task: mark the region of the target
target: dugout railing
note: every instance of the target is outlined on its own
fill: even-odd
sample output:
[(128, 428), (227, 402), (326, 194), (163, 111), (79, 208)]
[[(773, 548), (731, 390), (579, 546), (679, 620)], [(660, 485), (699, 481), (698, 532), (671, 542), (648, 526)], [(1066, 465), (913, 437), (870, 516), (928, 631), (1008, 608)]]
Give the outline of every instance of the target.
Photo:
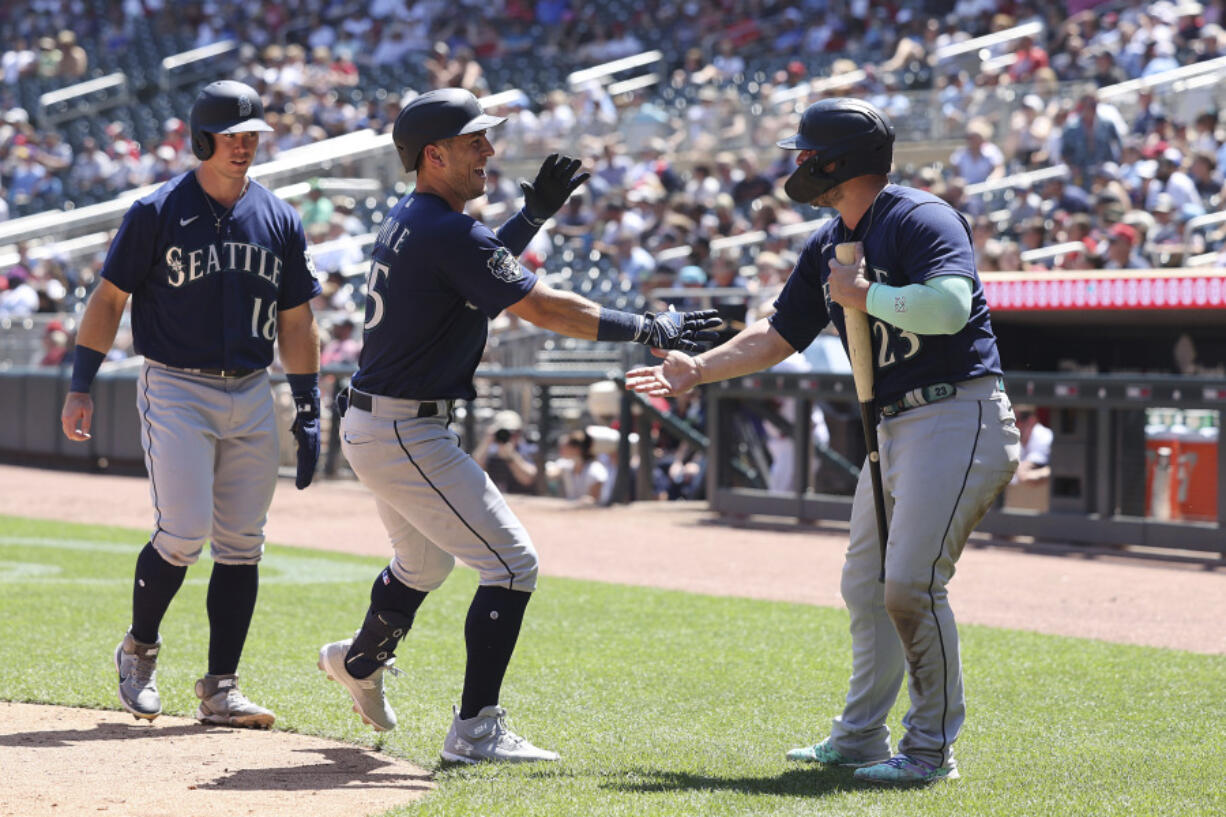
[[(1047, 512), (993, 508), (976, 529), (999, 536), (1032, 536), (1047, 541), (1100, 546), (1135, 546), (1216, 553), (1226, 559), (1226, 537), (1221, 522), (1226, 503), (1226, 449), (1206, 433), (1200, 457), (1197, 490), (1210, 489), (1207, 506), (1215, 509), (1216, 519), (1177, 519), (1152, 506), (1154, 500), (1188, 488), (1188, 482), (1173, 486), (1163, 479), (1189, 479), (1186, 464), (1161, 460), (1147, 429), (1147, 408), (1168, 407), (1173, 415), (1213, 411), (1216, 423), (1226, 405), (1226, 378), (1143, 375), (1088, 375), (1012, 372), (1006, 374), (1006, 385), (1014, 404), (1028, 403), (1049, 411), (1055, 438), (1053, 445), (1050, 508)], [(760, 481), (746, 480), (733, 464), (743, 444), (739, 430), (753, 419), (763, 401), (796, 400), (796, 417), (808, 417), (815, 402), (854, 417), (855, 391), (849, 374), (782, 374), (764, 373), (712, 385), (706, 390), (710, 439), (707, 496), (712, 509), (723, 514), (789, 516), (801, 521), (849, 520), (851, 495), (816, 492), (811, 486), (815, 452), (808, 423), (797, 423), (793, 436), (796, 480), (793, 491), (782, 493), (765, 490)], [(845, 455), (855, 463), (864, 456), (857, 418), (851, 433), (844, 435)], [(1182, 476), (1172, 471), (1185, 466)]]

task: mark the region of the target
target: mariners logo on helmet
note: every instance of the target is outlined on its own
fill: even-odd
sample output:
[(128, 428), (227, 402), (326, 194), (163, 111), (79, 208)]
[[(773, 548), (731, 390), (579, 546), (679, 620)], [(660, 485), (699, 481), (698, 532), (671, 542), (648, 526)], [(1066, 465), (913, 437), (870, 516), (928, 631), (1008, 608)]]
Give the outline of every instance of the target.
[(789, 177), (784, 189), (795, 202), (810, 203), (827, 191), (847, 180), (863, 175), (884, 175), (890, 172), (895, 132), (887, 117), (869, 103), (854, 98), (831, 98), (818, 101), (807, 108), (802, 116), (797, 133), (777, 143), (779, 147), (791, 150), (816, 151)]
[(271, 127), (263, 121), (263, 106), (256, 91), (245, 83), (229, 80), (210, 83), (202, 90), (194, 102), (190, 115), (191, 144), (194, 155), (203, 161), (211, 157), (214, 151), (213, 134), (226, 134), (255, 131), (272, 131)]

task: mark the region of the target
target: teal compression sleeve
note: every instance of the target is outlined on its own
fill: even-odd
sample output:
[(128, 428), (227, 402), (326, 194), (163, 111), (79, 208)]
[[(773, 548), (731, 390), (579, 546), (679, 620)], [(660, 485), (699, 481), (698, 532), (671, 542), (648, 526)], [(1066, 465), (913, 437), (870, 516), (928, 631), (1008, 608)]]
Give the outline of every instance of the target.
[(972, 279), (961, 275), (946, 275), (933, 278), (922, 284), (894, 287), (874, 282), (868, 291), (866, 303), (869, 314), (901, 329), (923, 335), (955, 334), (963, 328), (969, 318), (972, 294)]

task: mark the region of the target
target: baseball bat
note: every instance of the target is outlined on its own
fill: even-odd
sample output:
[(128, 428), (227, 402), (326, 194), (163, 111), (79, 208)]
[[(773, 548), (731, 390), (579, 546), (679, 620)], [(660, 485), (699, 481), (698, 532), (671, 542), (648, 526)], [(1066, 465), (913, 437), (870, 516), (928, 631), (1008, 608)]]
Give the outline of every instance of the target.
[[(869, 464), (881, 556), (881, 569), (878, 581), (885, 582), (886, 545), (888, 538), (888, 526), (880, 462), (876, 409), (874, 397), (874, 371), (871, 335), (867, 315), (856, 308), (845, 307), (843, 311), (849, 354), (861, 417)], [(856, 260), (856, 244), (849, 242), (836, 245), (835, 252), (837, 260), (842, 264), (854, 264)]]

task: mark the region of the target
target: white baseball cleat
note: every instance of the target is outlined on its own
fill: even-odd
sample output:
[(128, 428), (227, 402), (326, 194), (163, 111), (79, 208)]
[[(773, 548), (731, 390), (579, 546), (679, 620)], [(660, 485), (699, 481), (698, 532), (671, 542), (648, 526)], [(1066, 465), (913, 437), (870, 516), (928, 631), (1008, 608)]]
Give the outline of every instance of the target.
[(346, 688), (354, 702), (353, 709), (364, 722), (378, 731), (389, 731), (395, 729), (397, 722), (396, 716), (386, 699), (382, 677), (387, 670), (399, 673), (390, 660), (376, 669), (369, 677), (359, 679), (349, 673), (344, 662), (352, 643), (352, 639), (326, 644), (320, 650), (317, 666), (328, 678), (341, 684)]
[(152, 644), (137, 642), (129, 631), (117, 646), (114, 657), (118, 680), (118, 697), (122, 706), (136, 718), (150, 720), (156, 718), (162, 711), (160, 697), (156, 684), (156, 663), (162, 640)]
[(539, 748), (510, 730), (505, 721), (506, 710), (496, 705), (483, 707), (475, 717), (465, 720), (460, 719), (458, 709), (453, 706), (453, 723), (445, 739), (441, 756), (445, 761), (473, 764), (485, 761), (500, 762), (531, 762), (560, 760), (556, 752)]

